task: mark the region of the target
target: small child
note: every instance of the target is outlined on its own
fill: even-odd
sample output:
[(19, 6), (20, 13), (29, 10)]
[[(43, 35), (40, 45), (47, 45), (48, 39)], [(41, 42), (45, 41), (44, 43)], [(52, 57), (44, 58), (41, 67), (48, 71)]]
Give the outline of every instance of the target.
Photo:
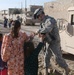
[(43, 41), (42, 43), (41, 41), (35, 49), (34, 46), (33, 42), (28, 42), (24, 44), (24, 48), (25, 60), (25, 64), (24, 62), (25, 66), (25, 75), (38, 75), (38, 55), (44, 45)]
[(26, 57), (25, 62), (25, 75), (38, 75), (38, 55), (44, 44), (41, 42), (38, 44), (37, 48), (34, 48), (34, 44), (32, 42), (28, 42), (25, 46), (24, 44), (24, 48), (25, 52), (24, 52)]
[(2, 43), (3, 35), (4, 34), (0, 33), (0, 75), (7, 75), (7, 63), (2, 61), (1, 56), (1, 47)]

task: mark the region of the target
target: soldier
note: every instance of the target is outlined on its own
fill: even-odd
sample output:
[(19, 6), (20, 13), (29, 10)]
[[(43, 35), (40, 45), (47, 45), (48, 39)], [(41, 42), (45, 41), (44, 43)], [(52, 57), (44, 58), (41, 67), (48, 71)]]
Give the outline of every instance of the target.
[(54, 53), (56, 58), (55, 58), (60, 67), (64, 68), (65, 70), (65, 75), (68, 75), (70, 70), (68, 67), (68, 66), (62, 56), (61, 48), (60, 45), (60, 41), (59, 30), (58, 29), (56, 20), (54, 18), (47, 15), (46, 16), (43, 10), (44, 9), (39, 9), (41, 8), (37, 9), (36, 9), (34, 13), (34, 19), (39, 19), (41, 22), (40, 26), (41, 24), (41, 28), (38, 32), (38, 33), (45, 34), (46, 37), (44, 41), (46, 41), (49, 45), (45, 53), (45, 60), (44, 65), (46, 70), (45, 71), (45, 75), (48, 75), (48, 69), (50, 66), (50, 59), (53, 53)]

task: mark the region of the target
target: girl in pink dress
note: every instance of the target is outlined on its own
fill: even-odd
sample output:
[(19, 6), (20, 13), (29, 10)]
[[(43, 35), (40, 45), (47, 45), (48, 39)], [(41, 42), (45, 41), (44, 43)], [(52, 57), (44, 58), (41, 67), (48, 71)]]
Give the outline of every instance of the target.
[(16, 20), (14, 23), (14, 27), (12, 29), (10, 33), (4, 35), (3, 40), (1, 51), (1, 56), (3, 61), (7, 62), (8, 70), (8, 75), (24, 75), (24, 58), (25, 60), (24, 55), (24, 49), (23, 48), (24, 42), (28, 40), (29, 39), (28, 35), (24, 32), (22, 32), (20, 31), (21, 27), (21, 23), (20, 22)]

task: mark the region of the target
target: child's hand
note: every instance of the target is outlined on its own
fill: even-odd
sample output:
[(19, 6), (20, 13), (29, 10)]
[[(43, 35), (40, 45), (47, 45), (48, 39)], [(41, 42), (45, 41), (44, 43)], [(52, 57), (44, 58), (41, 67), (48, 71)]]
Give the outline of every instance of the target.
[(32, 32), (29, 37), (31, 38), (29, 39), (33, 39), (35, 35), (35, 34), (36, 33)]
[(42, 41), (44, 41), (44, 40), (46, 36), (47, 35), (42, 35)]
[(44, 37), (45, 39), (46, 35), (42, 35), (41, 33), (40, 38), (40, 42), (44, 42)]

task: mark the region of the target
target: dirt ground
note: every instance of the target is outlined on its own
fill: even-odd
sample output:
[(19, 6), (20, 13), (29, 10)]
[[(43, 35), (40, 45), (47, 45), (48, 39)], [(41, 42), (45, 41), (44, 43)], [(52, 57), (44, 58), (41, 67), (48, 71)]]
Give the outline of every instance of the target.
[[(66, 61), (68, 65), (71, 70), (70, 74), (68, 75), (74, 75), (74, 56), (69, 54), (64, 55), (66, 54), (63, 55), (63, 56)], [(41, 75), (40, 73), (43, 73), (41, 74), (44, 75), (44, 70), (45, 70), (43, 65), (44, 65), (43, 61), (44, 63), (44, 54), (40, 54), (39, 56), (39, 75)], [(53, 60), (52, 58), (52, 60), (53, 62), (50, 63), (53, 65), (54, 69), (57, 69), (59, 71), (54, 72), (54, 74), (52, 75), (63, 75), (60, 73), (63, 73), (63, 69), (58, 66), (55, 64), (54, 65), (55, 62)], [(59, 70), (59, 69), (60, 69), (61, 70)]]

